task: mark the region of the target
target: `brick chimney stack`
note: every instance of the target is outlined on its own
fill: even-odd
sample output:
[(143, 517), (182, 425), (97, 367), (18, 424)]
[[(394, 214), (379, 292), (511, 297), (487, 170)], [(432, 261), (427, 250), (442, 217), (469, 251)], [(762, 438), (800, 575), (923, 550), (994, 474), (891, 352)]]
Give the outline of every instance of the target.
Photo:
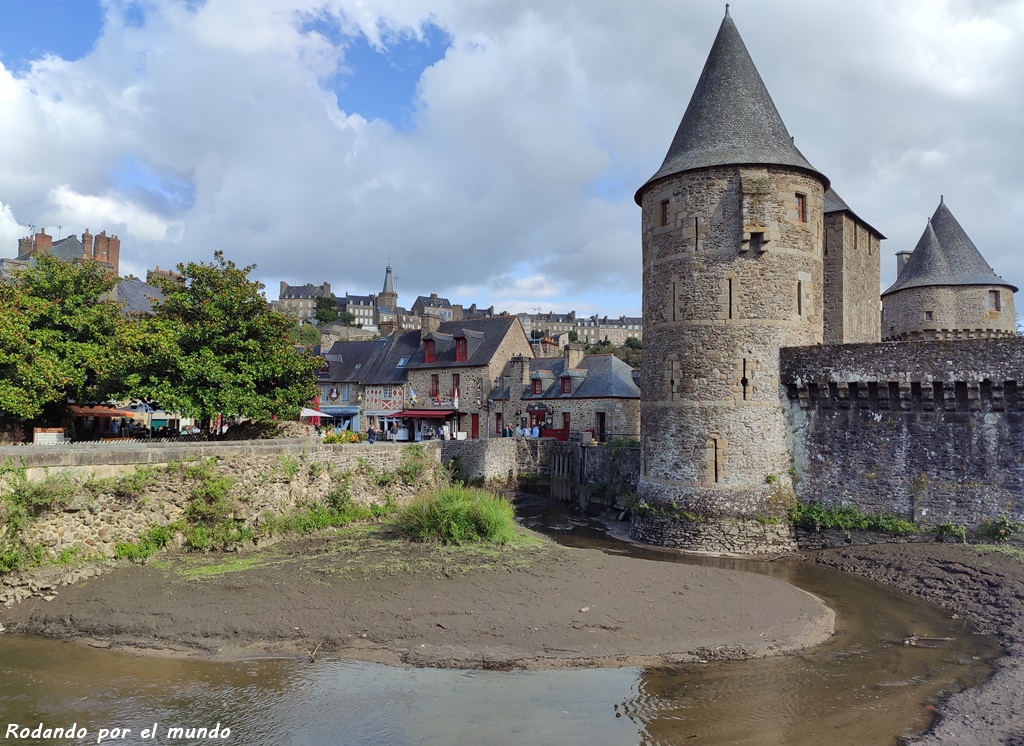
[(82, 235), (83, 255), (83, 259), (88, 260), (94, 258), (93, 239), (92, 235), (87, 228)]
[[(113, 270), (115, 275), (119, 275), (119, 254), (120, 242), (117, 236), (107, 236), (104, 230), (94, 238), (93, 257), (96, 261), (102, 262), (108, 264)], [(85, 236), (83, 233), (83, 249), (85, 252)]]

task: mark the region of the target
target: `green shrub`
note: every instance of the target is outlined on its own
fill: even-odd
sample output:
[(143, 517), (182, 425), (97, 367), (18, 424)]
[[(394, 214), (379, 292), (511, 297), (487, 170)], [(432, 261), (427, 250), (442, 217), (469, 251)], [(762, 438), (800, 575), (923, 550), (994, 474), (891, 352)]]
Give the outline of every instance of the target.
[(205, 477), (201, 483), (192, 490), (190, 502), (186, 509), (186, 516), (190, 521), (214, 523), (225, 520), (234, 512), (236, 505), (231, 493), (236, 481), (226, 475), (210, 474)]
[(995, 519), (983, 519), (975, 531), (975, 535), (979, 538), (994, 543), (1003, 543), (1010, 540), (1015, 535), (1021, 531), (1022, 527), (1021, 523), (1012, 522), (1004, 516), (1000, 516)]
[(638, 439), (625, 437), (616, 437), (607, 441), (606, 446), (613, 448), (639, 448), (641, 444)]
[(115, 547), (115, 557), (140, 562), (150, 557), (169, 543), (175, 532), (175, 527), (168, 526), (152, 525), (137, 542), (116, 542)]
[(486, 542), (506, 544), (515, 540), (514, 508), (508, 499), (483, 490), (456, 485), (441, 490), (433, 496), (420, 496), (398, 513), (398, 524), (402, 531), (412, 538), (420, 540), (435, 540), (445, 544), (460, 544), (476, 542)]
[(280, 463), (275, 467), (275, 471), (281, 474), (285, 480), (290, 483), (296, 478), (300, 470), (300, 464), (299, 459), (282, 454), (278, 454), (277, 458)]
[(400, 463), (396, 470), (397, 475), (405, 485), (411, 486), (420, 480), (426, 471), (428, 462), (426, 451), (422, 444), (411, 444), (403, 447)]
[(936, 540), (942, 540), (948, 538), (953, 538), (962, 543), (966, 543), (966, 531), (964, 527), (954, 523), (942, 523), (936, 527)]
[(799, 502), (795, 502), (790, 505), (788, 512), (789, 518), (794, 525), (809, 528), (818, 531), (825, 529), (877, 531), (902, 535), (915, 534), (919, 530), (914, 523), (890, 514), (868, 514), (861, 511), (855, 506), (839, 506), (827, 507), (819, 502), (808, 505)]

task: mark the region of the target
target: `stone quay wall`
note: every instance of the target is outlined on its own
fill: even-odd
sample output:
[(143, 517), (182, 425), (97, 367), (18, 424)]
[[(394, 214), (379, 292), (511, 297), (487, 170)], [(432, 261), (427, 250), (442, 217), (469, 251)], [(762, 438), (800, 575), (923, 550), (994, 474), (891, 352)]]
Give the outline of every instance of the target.
[[(428, 466), (419, 484), (408, 486), (397, 480), (381, 488), (373, 475), (396, 470), (402, 461), (404, 445), (389, 443), (325, 445), (316, 439), (283, 440), (173, 444), (127, 444), (114, 446), (33, 446), (0, 449), (0, 460), (7, 459), (6, 490), (17, 478), (10, 469), (22, 470), (29, 481), (68, 480), (74, 489), (69, 500), (33, 519), (25, 530), (27, 543), (42, 544), (51, 558), (72, 549), (91, 557), (112, 557), (117, 543), (136, 541), (153, 525), (168, 525), (183, 518), (200, 480), (189, 476), (189, 470), (207, 465), (218, 476), (227, 476), (232, 482), (233, 519), (241, 525), (255, 528), (270, 517), (291, 512), (305, 503), (323, 502), (341, 473), (347, 475), (346, 488), (352, 500), (365, 504), (383, 501), (388, 495), (400, 503), (413, 495), (418, 487), (435, 479), (440, 469), (440, 448), (435, 444), (424, 444)], [(128, 494), (117, 486), (117, 479), (145, 467), (150, 467), (137, 494)], [(183, 464), (182, 469), (160, 469), (176, 462)], [(0, 505), (0, 524), (7, 519)]]
[(866, 513), (891, 513), (927, 528), (951, 522), (971, 530), (984, 520), (1005, 517), (1014, 522), (1024, 522), (1024, 344), (1024, 338), (998, 340), (925, 341), (783, 349), (781, 355), (781, 385), (786, 399), (794, 461), (796, 496), (805, 503), (820, 502), (829, 505), (854, 505)]
[(558, 442), (549, 438), (532, 439), (492, 437), (488, 439), (455, 441), (441, 441), (441, 461), (446, 466), (456, 459), (462, 474), (468, 479), (482, 479), (488, 483), (500, 483), (517, 487), (521, 482), (546, 483), (550, 475), (551, 449)]

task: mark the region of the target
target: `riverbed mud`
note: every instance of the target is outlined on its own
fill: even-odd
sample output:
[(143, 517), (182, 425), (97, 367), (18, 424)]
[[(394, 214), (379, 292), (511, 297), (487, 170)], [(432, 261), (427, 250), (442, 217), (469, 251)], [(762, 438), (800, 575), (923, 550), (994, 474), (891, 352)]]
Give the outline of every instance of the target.
[(49, 601), (37, 596), (0, 612), (0, 620), (12, 631), (113, 646), (171, 650), (224, 658), (271, 653), (340, 657), (423, 666), (506, 669), (649, 665), (671, 662), (758, 657), (782, 653), (819, 643), (833, 633), (834, 613), (820, 600), (781, 581), (752, 574), (611, 556), (599, 551), (565, 548), (538, 537), (530, 548), (507, 551), (455, 550), (397, 539), (372, 528), (285, 542), (252, 554), (165, 556), (146, 565), (124, 566), (86, 582), (58, 589)]
[(1004, 553), (988, 547), (941, 543), (913, 543), (853, 547), (808, 552), (803, 555), (806, 560), (879, 581), (949, 609), (951, 613), (973, 621), (980, 631), (996, 636), (1008, 653), (1000, 659), (996, 673), (984, 686), (954, 695), (938, 706), (939, 720), (927, 734), (912, 742), (922, 744), (997, 744), (1024, 745), (1024, 561), (1021, 554)]

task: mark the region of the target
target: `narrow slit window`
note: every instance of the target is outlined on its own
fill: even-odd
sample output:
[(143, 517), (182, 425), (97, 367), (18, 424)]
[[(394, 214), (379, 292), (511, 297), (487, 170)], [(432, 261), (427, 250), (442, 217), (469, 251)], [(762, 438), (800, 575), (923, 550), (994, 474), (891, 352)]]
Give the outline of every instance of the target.
[(665, 199), (660, 202), (660, 226), (667, 226), (669, 221), (669, 200)]
[(990, 290), (988, 293), (989, 309), (990, 311), (999, 312), (1001, 309), (1001, 301), (1000, 292), (997, 290)]
[(803, 314), (802, 281), (797, 281), (796, 302), (797, 306), (798, 316), (802, 316)]
[(734, 318), (734, 287), (733, 278), (727, 279), (728, 285), (728, 296), (727, 301), (728, 305), (727, 312), (727, 316), (730, 320)]
[(797, 219), (801, 222), (807, 222), (807, 199), (805, 194), (796, 193)]

